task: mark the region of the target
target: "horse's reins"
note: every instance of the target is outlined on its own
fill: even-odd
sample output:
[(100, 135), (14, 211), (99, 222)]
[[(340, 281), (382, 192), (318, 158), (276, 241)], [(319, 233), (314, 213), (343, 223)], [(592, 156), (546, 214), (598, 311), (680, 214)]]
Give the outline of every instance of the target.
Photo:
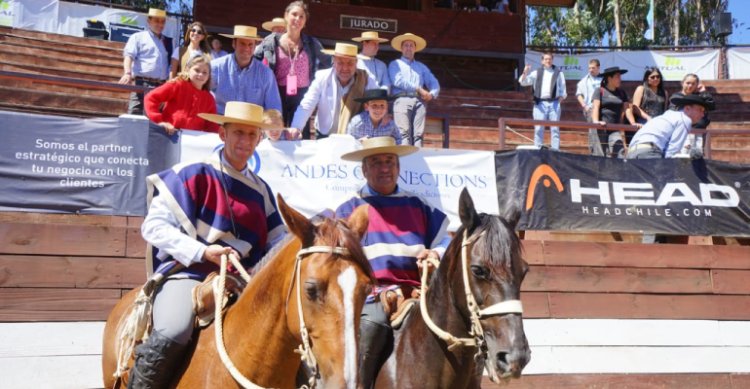
[[(312, 246), (297, 251), (294, 268), (294, 276), (290, 282), (287, 297), (287, 307), (294, 283), (296, 283), (297, 295), (297, 309), (300, 322), (300, 335), (303, 343), (294, 351), (300, 355), (302, 360), (310, 370), (309, 386), (303, 386), (303, 388), (314, 389), (318, 372), (318, 366), (310, 344), (309, 334), (304, 319), (301, 300), (301, 262), (304, 256), (314, 253), (328, 253), (332, 255), (338, 255), (345, 256), (349, 255), (349, 251), (344, 247), (324, 246)], [(225, 348), (223, 339), (222, 306), (222, 301), (225, 288), (227, 264), (227, 255), (222, 253), (219, 277), (214, 282), (215, 316), (215, 335), (217, 347), (220, 358), (231, 375), (242, 387), (255, 389), (264, 388), (255, 384), (245, 377), (234, 365)], [(228, 256), (234, 266), (238, 269), (246, 282), (250, 282), (250, 277), (234, 254)]]
[[(481, 324), (481, 319), (495, 316), (509, 314), (523, 314), (522, 304), (520, 300), (505, 300), (484, 309), (480, 309), (472, 292), (470, 286), (467, 267), (469, 247), (480, 237), (484, 235), (486, 231), (468, 238), (468, 231), (464, 230), (462, 245), (462, 276), (468, 308), (470, 312), (471, 328), (469, 333), (473, 338), (458, 338), (437, 326), (429, 315), (426, 302), (427, 282), (428, 272), (425, 265), (422, 269), (420, 301), (420, 309), (425, 323), (437, 336), (448, 344), (448, 351), (458, 346), (478, 346), (477, 357), (486, 357), (487, 350), (485, 344), (483, 328)], [(433, 258), (428, 257), (429, 262), (437, 267), (440, 263)]]

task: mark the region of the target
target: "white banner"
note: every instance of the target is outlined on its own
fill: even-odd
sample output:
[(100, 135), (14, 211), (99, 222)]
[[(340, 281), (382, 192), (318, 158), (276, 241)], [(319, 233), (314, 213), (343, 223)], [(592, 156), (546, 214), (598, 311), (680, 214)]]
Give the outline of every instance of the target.
[[(325, 139), (314, 141), (288, 142), (272, 142), (265, 140), (258, 146), (250, 167), (265, 180), (276, 193), (280, 193), (286, 201), (308, 217), (327, 209), (333, 209), (353, 196), (355, 192), (365, 184), (360, 163), (344, 161), (339, 157), (343, 154), (361, 148), (360, 142), (347, 135), (334, 135)], [(478, 211), (497, 215), (499, 211), (496, 185), (494, 152), (422, 148), (417, 153), (401, 158), (399, 187), (419, 195), (448, 215), (451, 223), (449, 229), (454, 231), (461, 225), (457, 212), (458, 200), (461, 190), (468, 187)], [(183, 130), (181, 137), (182, 150), (181, 161), (192, 161), (201, 159), (212, 152), (221, 142), (216, 134)]]
[[(584, 77), (588, 71), (588, 60), (597, 59), (601, 62), (601, 70), (615, 65), (629, 71), (621, 78), (626, 81), (642, 81), (646, 67), (659, 67), (666, 81), (681, 81), (684, 76), (689, 73), (695, 73), (703, 80), (714, 80), (718, 78), (719, 49), (708, 49), (703, 50), (678, 52), (670, 51), (630, 51), (589, 53), (572, 55), (558, 54), (554, 56), (553, 63), (560, 68), (565, 75), (566, 80), (578, 80)], [(541, 64), (541, 52), (527, 51), (525, 58), (526, 63), (532, 65), (532, 69), (540, 68)]]
[[(147, 14), (120, 9), (53, 0), (0, 0), (0, 26), (7, 19), (12, 19), (12, 27), (17, 28), (83, 37), (83, 28), (87, 26), (87, 20), (96, 20), (104, 22), (108, 28), (113, 23), (135, 26), (146, 27)], [(179, 44), (180, 36), (180, 18), (169, 16), (163, 33), (175, 40), (175, 45)]]
[(727, 60), (729, 76), (729, 79), (750, 79), (750, 47), (739, 47), (735, 48), (729, 48), (727, 51)]

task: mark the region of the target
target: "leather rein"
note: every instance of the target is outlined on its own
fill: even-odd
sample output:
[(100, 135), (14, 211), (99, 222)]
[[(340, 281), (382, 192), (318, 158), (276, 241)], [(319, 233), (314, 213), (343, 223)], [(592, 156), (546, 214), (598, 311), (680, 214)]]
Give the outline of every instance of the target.
[[(468, 272), (468, 250), (486, 231), (467, 238), (468, 233), (465, 229), (463, 235), (461, 256), (462, 262), (462, 275), (466, 300), (470, 314), (471, 328), (469, 332), (470, 338), (459, 338), (442, 329), (434, 323), (428, 312), (426, 300), (428, 275), (427, 266), (422, 267), (421, 281), (420, 308), (424, 322), (433, 333), (448, 344), (448, 350), (452, 350), (456, 347), (461, 346), (470, 347), (475, 345), (478, 349), (474, 360), (487, 359), (487, 350), (481, 320), (491, 317), (509, 314), (523, 314), (522, 304), (520, 300), (504, 300), (481, 310), (471, 290)], [(437, 268), (439, 262), (433, 258), (428, 257), (429, 262)]]
[[(308, 331), (304, 319), (302, 307), (300, 286), (301, 282), (301, 263), (305, 256), (314, 253), (327, 253), (333, 255), (348, 256), (349, 252), (345, 247), (325, 246), (313, 246), (301, 249), (297, 252), (293, 271), (294, 275), (290, 282), (287, 297), (287, 308), (293, 287), (296, 283), (297, 310), (300, 322), (300, 334), (303, 342), (295, 351), (311, 372), (308, 384), (301, 388), (314, 389), (318, 373), (318, 365), (312, 350)], [(215, 303), (215, 335), (217, 348), (220, 358), (232, 376), (242, 387), (252, 389), (265, 389), (255, 384), (243, 375), (232, 362), (224, 346), (223, 334), (222, 299), (224, 295), (228, 258), (226, 254), (222, 254), (219, 277), (215, 278), (213, 287)], [(229, 259), (235, 268), (239, 270), (245, 282), (250, 282), (250, 277), (244, 269), (238, 258), (234, 255), (230, 255)]]

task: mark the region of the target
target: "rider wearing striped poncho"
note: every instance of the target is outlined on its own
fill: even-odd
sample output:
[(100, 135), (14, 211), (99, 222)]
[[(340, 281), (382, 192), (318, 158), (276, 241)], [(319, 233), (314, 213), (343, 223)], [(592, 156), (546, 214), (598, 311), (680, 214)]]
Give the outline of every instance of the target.
[(187, 349), (194, 329), (195, 316), (192, 301), (192, 289), (220, 264), (222, 254), (235, 253), (248, 268), (256, 264), (272, 246), (283, 238), (285, 229), (269, 186), (248, 168), (247, 161), (253, 154), (261, 135), (261, 130), (270, 127), (262, 123), (263, 108), (249, 103), (229, 102), (224, 115), (200, 114), (204, 119), (221, 124), (219, 135), (226, 145), (202, 162), (179, 165), (147, 178), (150, 202), (148, 212), (141, 229), (143, 237), (149, 244), (149, 269), (173, 266), (178, 263), (185, 267), (169, 277), (157, 291), (153, 305), (153, 331), (145, 342), (136, 347), (134, 365), (129, 377), (128, 388), (162, 388), (169, 384)]
[(413, 146), (395, 144), (394, 138), (389, 136), (371, 138), (363, 140), (364, 149), (343, 155), (342, 159), (362, 162), (362, 171), (368, 183), (354, 197), (340, 205), (336, 211), (338, 217), (347, 218), (358, 205), (366, 204), (370, 206), (368, 213), (369, 222), (367, 232), (362, 240), (364, 251), (372, 267), (378, 283), (363, 308), (360, 326), (360, 378), (365, 388), (371, 387), (383, 360), (383, 353), (392, 341), (392, 331), (389, 318), (376, 296), (385, 291), (398, 288), (409, 290), (420, 286), (418, 262), (428, 257), (441, 258), (450, 240), (447, 234), (448, 219), (443, 212), (431, 206), (421, 197), (398, 188), (399, 157), (415, 152), (417, 148)]

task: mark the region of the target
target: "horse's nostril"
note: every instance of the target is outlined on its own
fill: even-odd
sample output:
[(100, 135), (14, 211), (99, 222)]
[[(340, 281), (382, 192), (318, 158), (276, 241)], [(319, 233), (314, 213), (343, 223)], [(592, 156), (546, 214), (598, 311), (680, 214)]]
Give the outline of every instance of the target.
[(503, 351), (496, 353), (496, 357), (498, 364), (498, 366), (504, 369), (507, 368), (508, 364), (508, 359), (509, 353), (504, 351)]

